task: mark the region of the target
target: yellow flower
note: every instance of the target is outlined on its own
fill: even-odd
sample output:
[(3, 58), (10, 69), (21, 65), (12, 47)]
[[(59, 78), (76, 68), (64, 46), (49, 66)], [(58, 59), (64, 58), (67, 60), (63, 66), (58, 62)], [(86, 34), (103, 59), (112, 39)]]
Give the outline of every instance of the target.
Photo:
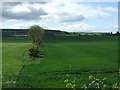
[(69, 77), (68, 73), (66, 76)]
[(90, 79), (94, 78), (94, 76), (90, 75), (89, 78)]
[(68, 79), (67, 79), (63, 81), (66, 82), (64, 83), (68, 82)]
[(70, 83), (69, 83), (65, 86), (68, 88), (69, 88), (73, 85)]
[(104, 78), (102, 79), (104, 80), (108, 79), (106, 78), (108, 77)]

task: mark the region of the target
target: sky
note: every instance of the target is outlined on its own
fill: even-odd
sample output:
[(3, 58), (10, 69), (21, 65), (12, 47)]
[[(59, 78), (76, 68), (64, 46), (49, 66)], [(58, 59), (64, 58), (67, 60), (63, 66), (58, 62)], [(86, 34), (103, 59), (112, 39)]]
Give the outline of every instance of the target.
[(114, 32), (118, 31), (118, 2), (81, 2), (74, 0), (53, 0), (55, 1), (47, 2), (2, 2), (2, 6), (0, 6), (1, 9), (2, 7), (2, 14), (0, 18), (2, 18), (2, 22), (0, 24), (0, 28), (4, 28), (9, 29), (9, 28), (16, 29), (26, 29), (33, 25), (38, 25), (46, 29), (58, 30), (70, 32), (111, 32), (116, 33)]

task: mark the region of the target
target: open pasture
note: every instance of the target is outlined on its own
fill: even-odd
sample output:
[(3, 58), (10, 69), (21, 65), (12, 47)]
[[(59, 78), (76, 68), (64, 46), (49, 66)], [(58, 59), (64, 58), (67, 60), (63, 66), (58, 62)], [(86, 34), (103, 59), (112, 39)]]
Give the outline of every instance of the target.
[[(11, 87), (6, 83), (10, 80), (17, 79), (18, 85), (15, 87), (22, 87), (43, 88), (65, 88), (65, 85), (64, 80), (66, 79), (66, 75), (69, 74), (71, 78), (75, 77), (77, 78), (76, 83), (76, 87), (80, 87), (89, 82), (88, 77), (90, 75), (97, 75), (97, 77), (102, 78), (108, 77), (107, 78), (106, 83), (111, 84), (118, 82), (118, 37), (116, 36), (45, 36), (43, 42), (41, 46), (41, 50), (44, 56), (45, 57), (41, 58), (31, 61), (25, 61), (23, 54), (24, 54), (26, 49), (29, 48), (32, 42), (31, 38), (27, 37), (3, 37), (3, 42), (2, 46), (3, 56), (2, 54), (3, 62), (3, 87)], [(16, 75), (20, 72), (22, 72), (18, 75)]]

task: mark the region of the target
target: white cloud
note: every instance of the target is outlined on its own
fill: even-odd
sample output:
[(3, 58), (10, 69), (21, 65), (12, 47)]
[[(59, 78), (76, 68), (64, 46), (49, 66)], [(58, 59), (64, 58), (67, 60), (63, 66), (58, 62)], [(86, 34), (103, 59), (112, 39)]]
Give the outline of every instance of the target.
[(107, 7), (103, 9), (106, 11), (114, 12), (118, 12), (118, 9), (116, 8), (111, 7)]
[(0, 2), (51, 2), (55, 0), (3, 0), (1, 1)]
[[(117, 12), (117, 9), (112, 7), (93, 6), (91, 5), (77, 3), (72, 0), (55, 0), (54, 2), (44, 3), (22, 3), (10, 4), (4, 5), (3, 10), (3, 18), (12, 22), (13, 21), (18, 20), (18, 23), (20, 19), (21, 20), (26, 21), (26, 23), (22, 23), (10, 25), (6, 24), (7, 25), (0, 26), (2, 28), (27, 28), (30, 26), (35, 24), (52, 29), (58, 30), (62, 30), (72, 32), (89, 32), (87, 31), (95, 32), (93, 31), (100, 32), (113, 32), (117, 30), (116, 26), (115, 26), (97, 27), (89, 24), (83, 23), (81, 23), (82, 21), (87, 20), (92, 20), (98, 18), (100, 19), (103, 18), (109, 17), (111, 13), (109, 12)], [(79, 22), (79, 24), (74, 24), (74, 22)], [(58, 27), (54, 26), (56, 25), (57, 23)], [(53, 25), (54, 23), (55, 25)]]
[(42, 18), (40, 16), (44, 15), (48, 15), (47, 14), (44, 10), (43, 8), (37, 8), (33, 5), (35, 4), (29, 3), (22, 3), (16, 4), (15, 2), (15, 6), (13, 2), (13, 4), (9, 3), (11, 4), (7, 3), (7, 6), (5, 3), (2, 10), (2, 15), (4, 20), (16, 19), (17, 20), (24, 20), (24, 21), (28, 20), (32, 20), (32, 21), (36, 20), (40, 20)]
[[(15, 5), (17, 6), (12, 7), (12, 6), (7, 8), (3, 8), (3, 16), (4, 18), (15, 19), (22, 19), (23, 17), (23, 20), (35, 20), (39, 18), (39, 19), (43, 19), (44, 21), (57, 22), (71, 22), (80, 21), (88, 19), (99, 18), (104, 18), (109, 16), (110, 15), (107, 11), (113, 11), (117, 10), (111, 7), (106, 8), (108, 7), (106, 7), (104, 10), (102, 7), (93, 6), (95, 7), (89, 5), (79, 4), (76, 3), (71, 1), (65, 0), (66, 1), (59, 0), (55, 0), (57, 1), (46, 3), (47, 4), (35, 3), (22, 3)], [(43, 18), (40, 18), (41, 17)]]
[(13, 13), (20, 13), (18, 12), (25, 13), (26, 12), (31, 13), (31, 10), (27, 7), (30, 5), (26, 4), (21, 4), (23, 5), (18, 5), (10, 9), (7, 10), (10, 11)]
[[(61, 22), (71, 22), (80, 21), (88, 19), (99, 18), (104, 18), (109, 16), (109, 13), (105, 11), (104, 10), (101, 6), (101, 8), (96, 6), (92, 7), (92, 6), (82, 4), (78, 4), (74, 2), (69, 2), (71, 1), (67, 2), (69, 1), (67, 0), (63, 1), (57, 1), (49, 3), (46, 4), (41, 6), (49, 15), (45, 16), (47, 18), (41, 18), (44, 19), (51, 19), (55, 21), (55, 20)], [(50, 17), (48, 16), (53, 16), (56, 15), (56, 17)], [(49, 21), (51, 20), (46, 20)]]
[(1, 23), (0, 28), (2, 29), (6, 28), (17, 29), (21, 29), (22, 28), (23, 29), (28, 28), (33, 25), (39, 25), (43, 27), (44, 29), (59, 30), (70, 32), (114, 32), (114, 34), (117, 30), (118, 32), (118, 26), (117, 25), (115, 26), (105, 26), (101, 27), (103, 26), (100, 27), (84, 23), (74, 24), (69, 23), (68, 25), (68, 23), (61, 25), (63, 26), (53, 27), (48, 26), (50, 27), (45, 27), (49, 24), (48, 23), (40, 22), (35, 23), (37, 22), (27, 22), (29, 23), (25, 22), (27, 23), (22, 23), (11, 25), (13, 26), (9, 25), (2, 25)]
[(61, 30), (71, 32), (114, 32), (118, 31), (118, 26), (117, 25), (115, 26), (110, 26), (98, 27), (96, 26), (83, 23), (79, 23), (81, 24), (68, 24), (64, 26), (56, 27), (58, 28), (50, 27), (50, 29), (57, 30)]
[[(4, 0), (2, 1), (0, 2), (48, 2), (57, 1), (55, 0)], [(119, 0), (73, 0), (71, 1), (80, 2), (119, 2)]]
[[(4, 28), (11, 29), (26, 29), (33, 25), (38, 25), (44, 28), (45, 27), (47, 26), (47, 23), (43, 22), (24, 22), (26, 23), (21, 23), (10, 25), (6, 25), (0, 24), (0, 29), (6, 29)], [(16, 20), (10, 20), (9, 23), (11, 22), (12, 23)]]

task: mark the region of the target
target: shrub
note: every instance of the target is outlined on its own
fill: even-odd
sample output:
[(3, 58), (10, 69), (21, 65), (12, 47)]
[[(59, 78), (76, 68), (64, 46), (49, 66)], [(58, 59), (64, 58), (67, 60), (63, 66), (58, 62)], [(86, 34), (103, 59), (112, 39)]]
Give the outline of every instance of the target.
[(32, 45), (33, 46), (29, 48), (28, 51), (28, 55), (32, 58), (39, 58), (40, 56), (40, 49), (38, 44), (36, 43)]

